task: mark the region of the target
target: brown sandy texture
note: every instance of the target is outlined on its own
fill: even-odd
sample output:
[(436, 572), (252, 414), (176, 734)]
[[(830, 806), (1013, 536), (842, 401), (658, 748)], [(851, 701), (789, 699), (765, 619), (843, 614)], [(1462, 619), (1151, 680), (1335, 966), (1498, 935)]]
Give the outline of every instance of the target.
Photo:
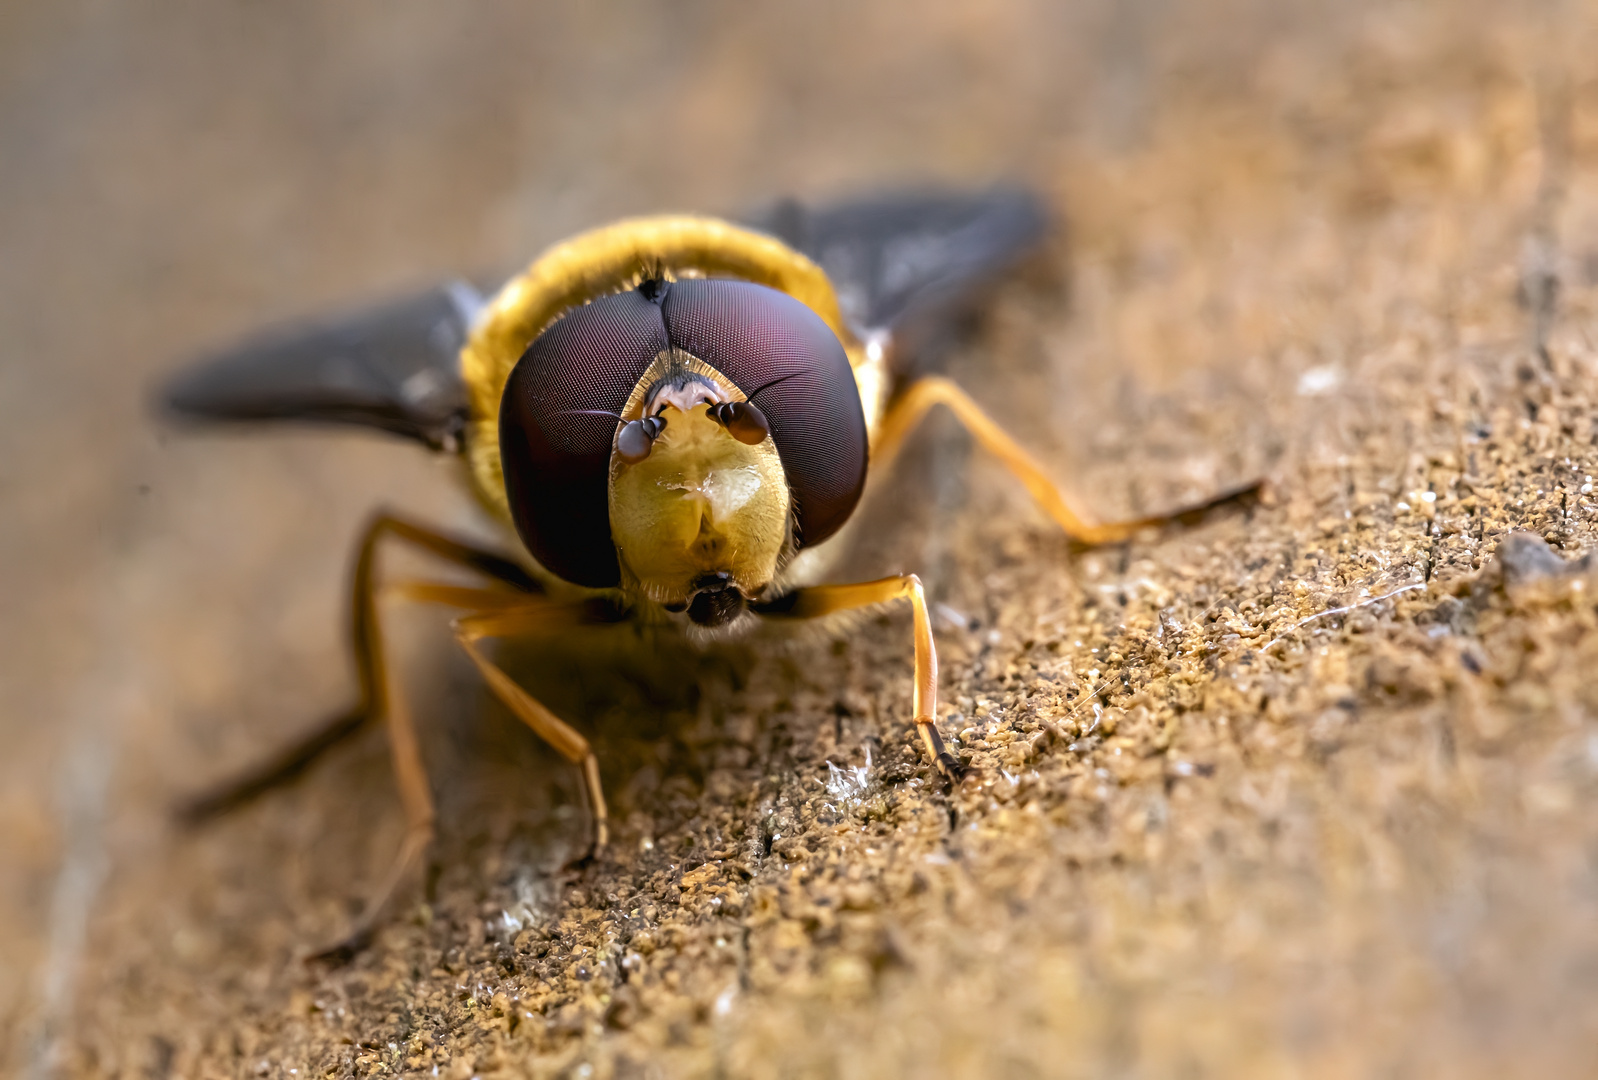
[[(1578, 7), (1194, 3), (828, 6), (648, 5), (607, 17), (461, 5), (15, 5), (4, 32), (0, 391), (5, 757), (0, 770), (0, 1040), (15, 1074), (126, 1077), (1590, 1076), (1598, 1030), (1598, 581), (1589, 559), (1598, 508), (1598, 90), (1587, 18)], [(1103, 516), (1150, 512), (1267, 474), (1264, 503), (1101, 551), (1072, 551), (1005, 475), (941, 420), (873, 490), (850, 573), (921, 572), (937, 600), (945, 726), (973, 775), (951, 790), (920, 759), (909, 731), (910, 624), (896, 609), (822, 633), (698, 653), (610, 634), (510, 655), (528, 685), (596, 738), (619, 827), (597, 866), (562, 871), (583, 830), (571, 775), (475, 689), (431, 616), (408, 617), (400, 646), (420, 703), (443, 818), (434, 874), (411, 890), (370, 948), (343, 967), (299, 961), (341, 930), (396, 848), (402, 824), (379, 733), (337, 750), (302, 782), (196, 834), (169, 825), (171, 802), (276, 747), (351, 693), (338, 633), (345, 545), (375, 503), (479, 529), (451, 474), (404, 447), (354, 435), (160, 436), (141, 408), (146, 386), (185, 354), (278, 317), (325, 309), (460, 270), (494, 273), (578, 226), (662, 206), (730, 211), (782, 190), (819, 195), (909, 176), (971, 183), (1000, 173), (1027, 177), (1072, 226), (951, 349), (950, 369)]]

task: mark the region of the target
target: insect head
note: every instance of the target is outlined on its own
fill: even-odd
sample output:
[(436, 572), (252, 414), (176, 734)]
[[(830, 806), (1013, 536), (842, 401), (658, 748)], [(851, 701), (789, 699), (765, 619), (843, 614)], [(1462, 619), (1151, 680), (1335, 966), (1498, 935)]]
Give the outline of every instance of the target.
[(823, 321), (802, 303), (772, 288), (736, 280), (652, 280), (569, 311), (536, 337), (511, 373), (500, 408), (500, 447), (511, 514), (524, 544), (546, 568), (577, 585), (629, 589), (708, 628), (732, 623), (772, 584), (788, 558), (837, 532), (858, 501), (866, 472), (866, 430), (856, 384), (843, 346)]

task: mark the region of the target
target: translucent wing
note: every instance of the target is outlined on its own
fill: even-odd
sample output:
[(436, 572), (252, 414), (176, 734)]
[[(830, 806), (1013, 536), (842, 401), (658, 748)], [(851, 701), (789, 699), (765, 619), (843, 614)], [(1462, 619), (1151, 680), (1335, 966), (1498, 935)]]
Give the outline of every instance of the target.
[(412, 297), (323, 322), (268, 333), (231, 350), (206, 358), (171, 381), (159, 395), (164, 409), (177, 417), (220, 421), (291, 420), (375, 427), (424, 442), (435, 449), (455, 449), (466, 418), (466, 396), (458, 365), (461, 346), (483, 300), (474, 288), (463, 283), (450, 283)]
[(996, 277), (1042, 241), (1050, 223), (1041, 201), (1029, 191), (1015, 187), (997, 187), (978, 194), (956, 194), (927, 191), (884, 193), (812, 209), (788, 199), (754, 218), (752, 224), (784, 240), (820, 264), (833, 281), (846, 317), (862, 336), (893, 334), (896, 353), (914, 352), (973, 306)]

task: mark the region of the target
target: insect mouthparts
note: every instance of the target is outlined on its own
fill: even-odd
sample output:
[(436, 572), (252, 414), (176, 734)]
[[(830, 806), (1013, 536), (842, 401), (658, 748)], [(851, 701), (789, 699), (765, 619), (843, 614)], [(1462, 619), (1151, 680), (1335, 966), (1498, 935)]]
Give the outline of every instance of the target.
[(693, 586), (696, 591), (688, 607), (689, 618), (697, 625), (708, 627), (720, 626), (732, 621), (746, 610), (748, 598), (732, 583), (729, 573), (704, 574), (695, 581)]

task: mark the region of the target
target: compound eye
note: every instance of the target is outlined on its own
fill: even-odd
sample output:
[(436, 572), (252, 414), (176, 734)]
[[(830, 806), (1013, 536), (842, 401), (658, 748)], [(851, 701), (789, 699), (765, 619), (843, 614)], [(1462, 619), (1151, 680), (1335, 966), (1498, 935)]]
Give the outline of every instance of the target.
[(771, 429), (768, 419), (758, 407), (746, 401), (725, 402), (710, 409), (711, 417), (737, 440), (748, 445), (758, 445), (770, 435)]
[(637, 464), (648, 458), (652, 451), (653, 443), (665, 426), (665, 420), (660, 417), (651, 417), (632, 421), (621, 426), (616, 439), (616, 451), (623, 461), (629, 464)]
[(839, 530), (859, 500), (866, 475), (867, 445), (865, 421), (854, 373), (842, 342), (815, 312), (787, 294), (746, 281), (690, 278), (673, 282), (660, 307), (673, 345), (711, 366), (754, 402), (730, 403), (717, 419), (733, 437), (750, 443), (769, 437), (778, 453), (791, 494), (793, 521), (800, 546), (817, 545)]

